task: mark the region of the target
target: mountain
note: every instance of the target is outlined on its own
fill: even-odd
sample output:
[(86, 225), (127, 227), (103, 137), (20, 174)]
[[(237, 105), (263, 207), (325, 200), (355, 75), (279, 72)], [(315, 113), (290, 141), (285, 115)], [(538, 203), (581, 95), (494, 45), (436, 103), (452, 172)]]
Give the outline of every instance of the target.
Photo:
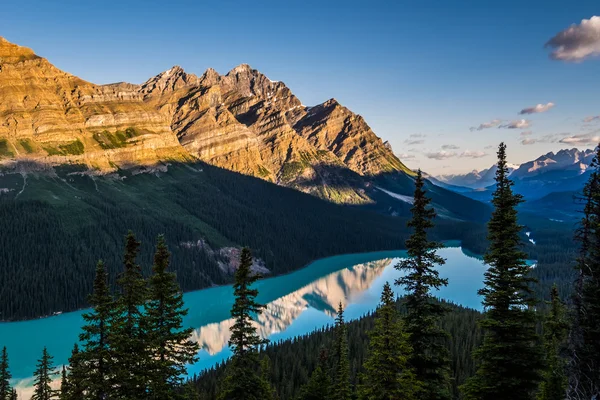
[[(313, 107), (304, 106), (284, 83), (272, 81), (245, 63), (222, 75), (211, 69), (197, 77), (176, 66), (140, 84), (118, 83), (98, 86), (60, 70), (31, 50), (0, 40), (0, 219), (4, 222), (0, 234), (0, 281), (5, 282), (3, 295), (14, 300), (0, 303), (0, 320), (28, 318), (85, 307), (97, 259), (105, 259), (113, 284), (119, 268), (123, 235), (131, 228), (144, 244), (139, 258), (147, 273), (151, 261), (152, 243), (158, 234), (165, 233), (171, 249), (179, 283), (185, 291), (229, 282), (237, 248), (251, 246), (264, 273), (281, 274), (301, 267), (316, 258), (343, 253), (403, 248), (414, 187), (414, 176), (361, 117), (333, 99)], [(479, 229), (490, 213), (489, 206), (427, 182), (429, 192), (439, 216), (436, 235), (442, 239), (467, 239), (477, 243)]]
[(366, 203), (372, 200), (363, 193), (361, 178), (388, 172), (411, 173), (366, 123), (364, 119), (332, 99), (313, 107), (305, 107), (284, 83), (273, 81), (244, 63), (222, 76), (210, 68), (201, 77), (186, 73), (181, 67), (174, 67), (139, 85), (125, 83), (95, 85), (60, 70), (31, 50), (0, 39), (0, 57), (2, 64), (0, 75), (0, 92), (4, 101), (0, 105), (0, 163), (6, 166), (32, 161), (47, 165), (81, 164), (96, 172), (109, 173), (118, 169), (176, 160), (199, 159), (214, 165), (304, 191), (340, 203)]
[[(524, 163), (511, 171), (510, 177), (514, 182), (513, 190), (522, 195), (527, 201), (522, 205), (522, 209), (537, 214), (544, 214), (551, 215), (553, 219), (569, 219), (577, 217), (581, 205), (574, 200), (582, 189), (589, 176), (588, 170), (596, 151), (591, 149), (581, 150), (574, 148), (546, 153), (534, 160)], [(477, 173), (478, 178), (477, 183), (472, 185), (472, 190), (450, 186), (447, 182), (460, 182), (467, 186), (470, 182), (465, 181), (470, 174), (465, 175), (460, 178), (450, 179), (446, 178), (443, 182), (446, 188), (480, 201), (490, 201), (494, 186), (493, 176), (496, 170), (496, 165), (488, 169)]]
[[(490, 168), (478, 171), (474, 170), (465, 174), (443, 175), (437, 177), (436, 179), (443, 184), (449, 185), (448, 189), (460, 192), (464, 192), (469, 190), (464, 190), (461, 188), (480, 189), (492, 185), (494, 182), (497, 166), (493, 164)], [(512, 164), (508, 165), (509, 172), (516, 170), (520, 166)], [(451, 186), (458, 187), (453, 189)]]

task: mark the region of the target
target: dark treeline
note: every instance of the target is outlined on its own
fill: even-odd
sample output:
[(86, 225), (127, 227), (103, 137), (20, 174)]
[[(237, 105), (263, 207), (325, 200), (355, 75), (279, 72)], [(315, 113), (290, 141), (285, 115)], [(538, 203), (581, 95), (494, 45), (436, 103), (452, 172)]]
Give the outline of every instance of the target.
[[(270, 377), (280, 399), (295, 399), (300, 393), (300, 389), (308, 382), (309, 378), (318, 365), (322, 349), (331, 349), (334, 342), (334, 328), (330, 326), (296, 338), (268, 344), (261, 353), (270, 359)], [(456, 399), (459, 393), (458, 388), (475, 371), (471, 353), (481, 341), (481, 332), (476, 324), (481, 318), (480, 312), (467, 308), (445, 303), (450, 310), (440, 321), (440, 327), (450, 335), (444, 342), (449, 352), (451, 369), (451, 392)], [(357, 320), (348, 321), (347, 325), (349, 348), (350, 378), (353, 386), (360, 382), (359, 377), (363, 363), (367, 356), (369, 339), (368, 332), (372, 330), (374, 325), (374, 314), (369, 314)], [(226, 368), (226, 364), (222, 364), (207, 371), (200, 376), (196, 376), (192, 380), (203, 400), (216, 398), (218, 383)], [(401, 299), (395, 303), (399, 311), (403, 316), (406, 311)]]
[[(139, 255), (145, 277), (149, 275), (153, 251), (151, 244), (158, 234), (164, 234), (168, 241), (180, 286), (185, 291), (231, 282), (232, 276), (225, 274), (219, 263), (229, 261), (221, 254), (197, 245), (202, 239), (213, 249), (241, 244), (252, 248), (256, 257), (264, 261), (273, 274), (282, 274), (301, 267), (318, 258), (345, 253), (403, 248), (408, 235), (405, 216), (392, 217), (352, 206), (336, 205), (297, 191), (207, 165), (171, 165), (166, 173), (133, 175), (123, 172), (122, 180), (73, 175), (59, 169), (57, 178), (28, 176), (26, 189), (17, 200), (7, 195), (0, 196), (0, 266), (0, 281), (4, 283), (0, 289), (0, 320), (31, 318), (88, 307), (87, 295), (92, 289), (95, 260), (102, 258), (106, 263), (110, 287), (115, 287), (120, 262), (121, 234), (131, 228), (143, 244)], [(438, 239), (463, 239), (466, 246), (476, 251), (480, 248), (485, 227), (477, 222), (439, 221), (434, 234)], [(23, 183), (21, 175), (6, 175), (2, 179), (19, 179), (6, 186), (22, 187)]]
[[(548, 304), (542, 308), (533, 293), (535, 280), (528, 265), (516, 208), (523, 199), (513, 192), (506, 165), (505, 145), (499, 145), (494, 210), (488, 224), (484, 287), (479, 292), (483, 297), (484, 313), (445, 304), (433, 298), (434, 290), (449, 283), (440, 277), (437, 268), (445, 262), (436, 252), (442, 245), (429, 237), (436, 219), (420, 171), (417, 175), (406, 247), (410, 255), (395, 266), (406, 274), (393, 283), (406, 289), (405, 297), (397, 302), (389, 283), (385, 285), (376, 313), (349, 323), (345, 321), (343, 303), (339, 305), (335, 325), (302, 337), (270, 345), (257, 335), (253, 320), (265, 307), (255, 301), (259, 292), (252, 285), (261, 277), (252, 271), (252, 256), (247, 248), (242, 249), (240, 263), (234, 274), (231, 338), (229, 342), (233, 355), (229, 361), (184, 383), (185, 364), (196, 360), (197, 345), (189, 340), (190, 330), (182, 328), (183, 298), (174, 272), (170, 270), (170, 252), (162, 235), (157, 242), (149, 278), (145, 278), (139, 261), (140, 243), (131, 232), (127, 235), (121, 269), (114, 293), (109, 286), (109, 274), (103, 261), (97, 263), (92, 293), (88, 300), (92, 308), (84, 316), (85, 323), (80, 336), (81, 345), (75, 345), (67, 368), (62, 371), (60, 391), (52, 389), (51, 382), (59, 377), (50, 355), (45, 348), (34, 371), (34, 400), (127, 399), (312, 400), (466, 399), (481, 400), (521, 399), (525, 400), (596, 399), (600, 394), (600, 186), (600, 165), (596, 156), (591, 177), (584, 190), (584, 214), (576, 237), (580, 244), (575, 263), (575, 291), (568, 307), (560, 298), (558, 285), (551, 288)], [(3, 348), (0, 359), (0, 400), (17, 398), (11, 385), (8, 352)]]

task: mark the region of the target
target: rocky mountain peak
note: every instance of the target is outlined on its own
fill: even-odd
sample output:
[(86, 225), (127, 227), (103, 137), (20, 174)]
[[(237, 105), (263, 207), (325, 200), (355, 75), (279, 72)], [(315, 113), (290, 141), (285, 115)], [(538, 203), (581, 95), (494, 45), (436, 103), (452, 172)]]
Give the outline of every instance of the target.
[(172, 92), (185, 87), (194, 86), (199, 84), (200, 80), (196, 75), (187, 73), (179, 66), (175, 66), (161, 73), (150, 79), (141, 85), (140, 93), (147, 94), (153, 92), (157, 92), (163, 94), (167, 92)]
[(19, 46), (10, 42), (2, 37), (0, 37), (0, 64), (5, 63), (12, 63), (24, 61), (30, 59), (39, 58), (32, 50), (26, 47)]
[(215, 85), (219, 82), (221, 77), (219, 73), (214, 69), (212, 68), (208, 68), (202, 75), (200, 78), (201, 85), (204, 86), (211, 86)]

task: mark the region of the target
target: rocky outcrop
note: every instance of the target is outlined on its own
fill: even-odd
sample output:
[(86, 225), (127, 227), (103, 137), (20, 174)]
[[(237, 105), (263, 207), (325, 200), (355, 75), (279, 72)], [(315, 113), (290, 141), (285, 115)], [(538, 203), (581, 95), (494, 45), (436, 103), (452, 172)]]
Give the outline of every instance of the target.
[(92, 84), (56, 68), (45, 59), (35, 55), (32, 51), (0, 39), (0, 143), (0, 161), (36, 160), (49, 163), (83, 163), (94, 169), (112, 169), (116, 167), (153, 163), (161, 159), (182, 159), (189, 156), (170, 129), (170, 122), (165, 116), (143, 101), (143, 97), (136, 85), (122, 83), (102, 86)]
[(200, 78), (176, 66), (139, 85), (125, 83), (94, 85), (58, 69), (29, 49), (17, 46), (2, 39), (0, 45), (0, 161), (4, 164), (32, 160), (50, 164), (77, 163), (102, 171), (175, 159), (197, 158), (215, 165), (291, 187), (341, 203), (361, 203), (371, 201), (364, 191), (365, 179), (386, 172), (410, 172), (394, 155), (390, 147), (377, 137), (363, 119), (332, 99), (315, 107), (305, 107), (284, 83), (273, 81), (245, 63), (222, 75), (209, 68)]

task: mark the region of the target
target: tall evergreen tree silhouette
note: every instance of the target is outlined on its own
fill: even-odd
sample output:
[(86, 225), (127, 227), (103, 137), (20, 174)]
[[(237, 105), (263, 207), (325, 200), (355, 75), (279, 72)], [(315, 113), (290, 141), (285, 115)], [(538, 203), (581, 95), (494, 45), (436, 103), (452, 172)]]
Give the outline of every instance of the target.
[(124, 270), (117, 281), (120, 292), (116, 302), (116, 309), (111, 323), (110, 342), (113, 357), (114, 379), (113, 385), (116, 389), (115, 397), (134, 400), (139, 399), (147, 399), (147, 386), (148, 382), (147, 369), (150, 356), (147, 351), (143, 307), (148, 299), (146, 282), (142, 274), (142, 270), (136, 259), (140, 249), (140, 242), (136, 240), (134, 233), (129, 231), (125, 239)]
[(352, 390), (350, 380), (350, 373), (349, 354), (347, 332), (347, 327), (344, 318), (344, 311), (342, 303), (340, 301), (335, 322), (335, 336), (334, 351), (333, 382), (331, 395), (333, 400), (350, 400), (352, 397)]
[(145, 321), (147, 326), (148, 344), (151, 356), (149, 363), (148, 370), (150, 377), (148, 398), (153, 399), (167, 400), (180, 397), (179, 388), (183, 382), (186, 369), (186, 364), (194, 362), (199, 348), (198, 344), (190, 340), (192, 328), (183, 329), (183, 317), (188, 313), (184, 306), (183, 295), (176, 280), (176, 275), (172, 272), (168, 271), (170, 254), (163, 236), (158, 237), (153, 267), (153, 274), (149, 280), (149, 300), (146, 306), (147, 317)]
[(500, 143), (498, 151), (498, 161), (496, 175), (496, 188), (493, 194), (492, 202), (494, 210), (488, 225), (488, 238), (490, 245), (483, 259), (489, 267), (484, 276), (484, 288), (478, 291), (482, 295), (485, 314), (480, 324), (484, 332), (483, 344), (473, 354), (480, 364), (476, 373), (463, 387), (466, 399), (516, 400), (532, 398), (539, 384), (542, 365), (542, 354), (536, 329), (535, 302), (531, 295), (529, 269), (525, 261), (526, 254), (521, 250), (522, 242), (519, 234), (522, 228), (518, 223), (516, 207), (523, 201), (521, 196), (512, 192), (513, 183), (508, 177), (505, 143)]
[(12, 377), (9, 367), (9, 361), (7, 349), (4, 345), (0, 358), (0, 400), (5, 400), (9, 399), (12, 393), (12, 388), (10, 384), (10, 381)]
[(51, 388), (52, 378), (57, 373), (54, 371), (53, 358), (48, 352), (46, 347), (44, 347), (41, 358), (38, 360), (34, 374), (34, 393), (30, 400), (49, 400), (56, 399), (56, 391)]
[(225, 377), (221, 383), (218, 398), (222, 400), (260, 400), (272, 398), (272, 390), (269, 382), (266, 382), (261, 373), (260, 362), (258, 355), (259, 349), (266, 341), (260, 338), (253, 323), (253, 316), (260, 314), (263, 310), (264, 306), (255, 301), (259, 291), (251, 287), (261, 276), (252, 272), (252, 256), (249, 249), (245, 248), (241, 251), (240, 264), (235, 273), (233, 286), (235, 300), (231, 312), (234, 323), (230, 329), (231, 335), (229, 342), (233, 355)]
[(412, 351), (409, 342), (408, 334), (406, 333), (397, 308), (395, 296), (390, 285), (386, 281), (381, 297), (381, 303), (375, 314), (375, 324), (373, 329), (369, 334), (369, 355), (363, 366), (365, 371), (363, 375), (363, 383), (360, 389), (360, 398), (364, 400), (406, 400), (415, 399), (419, 386), (414, 373), (410, 367), (408, 361)]
[(405, 320), (406, 330), (409, 335), (412, 352), (409, 362), (420, 384), (419, 399), (428, 400), (450, 399), (449, 372), (449, 356), (445, 343), (448, 334), (439, 327), (440, 318), (447, 312), (447, 308), (439, 302), (435, 301), (431, 291), (447, 285), (447, 279), (440, 278), (439, 273), (434, 267), (444, 265), (445, 260), (436, 253), (443, 246), (439, 243), (428, 239), (428, 231), (434, 227), (435, 210), (430, 206), (431, 200), (426, 196), (425, 183), (420, 169), (416, 175), (412, 216), (407, 225), (414, 230), (406, 243), (408, 258), (401, 260), (395, 267), (406, 274), (394, 282), (406, 290), (405, 304), (407, 309)]
[(566, 398), (567, 388), (566, 361), (564, 354), (566, 347), (566, 341), (569, 329), (569, 324), (567, 320), (565, 307), (559, 297), (558, 288), (555, 283), (551, 290), (548, 315), (546, 316), (544, 324), (544, 339), (546, 359), (546, 365), (542, 374), (542, 380), (537, 398), (539, 400), (562, 400)]
[(81, 353), (78, 346), (74, 347), (70, 361), (71, 367), (71, 380), (74, 398), (81, 394), (81, 390), (85, 388), (87, 398), (101, 400), (112, 397), (112, 385), (111, 381), (114, 371), (114, 358), (110, 346), (110, 339), (111, 325), (114, 314), (114, 302), (108, 286), (108, 276), (105, 264), (100, 260), (97, 264), (92, 294), (89, 297), (90, 311), (83, 314), (84, 322), (80, 339), (83, 347)]
[(582, 218), (575, 237), (580, 243), (580, 249), (576, 264), (577, 278), (574, 289), (572, 311), (572, 327), (569, 336), (568, 395), (570, 399), (581, 399), (600, 398), (600, 330), (600, 147), (598, 147), (594, 158), (590, 166), (591, 174), (583, 190), (584, 209)]

